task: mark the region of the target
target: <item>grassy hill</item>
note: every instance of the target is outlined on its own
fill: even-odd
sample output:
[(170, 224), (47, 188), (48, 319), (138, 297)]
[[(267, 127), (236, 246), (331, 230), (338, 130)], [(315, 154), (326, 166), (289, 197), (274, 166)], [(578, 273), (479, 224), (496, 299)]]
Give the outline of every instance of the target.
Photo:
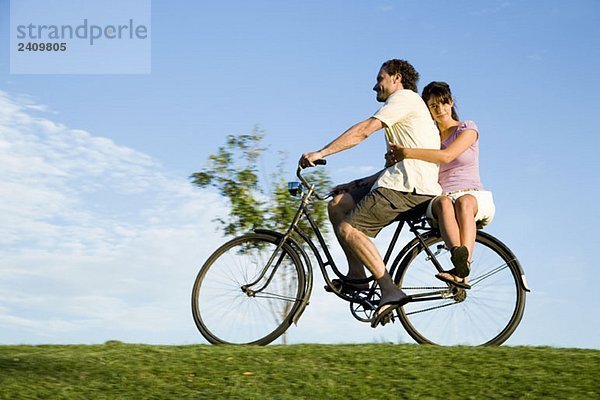
[(109, 342), (103, 345), (0, 346), (0, 399), (300, 399), (505, 399), (514, 398), (537, 399), (600, 399), (600, 351), (595, 350), (519, 347), (473, 348), (378, 344), (358, 345), (304, 345), (257, 347), (222, 347), (203, 345), (179, 346), (163, 346), (128, 344)]

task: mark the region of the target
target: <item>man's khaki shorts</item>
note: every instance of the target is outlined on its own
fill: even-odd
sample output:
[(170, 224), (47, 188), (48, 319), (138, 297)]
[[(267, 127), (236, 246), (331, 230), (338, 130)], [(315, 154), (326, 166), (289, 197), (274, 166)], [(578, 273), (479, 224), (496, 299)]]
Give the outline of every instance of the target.
[(366, 235), (373, 238), (385, 227), (393, 222), (402, 214), (410, 212), (421, 215), (425, 212), (428, 204), (434, 197), (430, 195), (422, 195), (414, 193), (401, 192), (387, 188), (380, 187), (370, 192), (365, 193), (364, 197), (360, 198), (360, 187), (356, 193), (350, 193), (357, 204), (347, 217), (346, 222)]

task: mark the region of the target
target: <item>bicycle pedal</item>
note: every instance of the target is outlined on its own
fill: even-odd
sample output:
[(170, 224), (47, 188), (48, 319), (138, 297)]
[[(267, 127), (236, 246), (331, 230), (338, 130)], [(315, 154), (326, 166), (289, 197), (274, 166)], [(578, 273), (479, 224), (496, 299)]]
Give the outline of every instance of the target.
[(358, 302), (372, 304), (379, 301), (377, 300), (371, 300), (371, 298), (370, 293), (366, 290), (362, 290), (364, 291), (359, 291), (355, 292), (352, 294), (352, 298)]
[(355, 298), (354, 301), (355, 299), (354, 303), (358, 304), (366, 311), (373, 310), (377, 308), (377, 306), (373, 304), (369, 301), (365, 299), (359, 298)]
[(394, 323), (395, 321), (395, 317), (392, 312), (391, 314), (386, 315), (384, 319), (382, 319), (381, 324), (381, 326), (384, 326), (389, 323)]

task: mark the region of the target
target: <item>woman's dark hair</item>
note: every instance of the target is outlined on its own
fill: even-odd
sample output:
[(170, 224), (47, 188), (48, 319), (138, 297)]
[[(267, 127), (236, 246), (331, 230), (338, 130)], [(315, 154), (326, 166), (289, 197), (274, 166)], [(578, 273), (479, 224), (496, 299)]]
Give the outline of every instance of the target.
[[(446, 82), (435, 82), (435, 81), (428, 84), (423, 90), (422, 94), (422, 98), (428, 106), (431, 99), (435, 103), (449, 104), (454, 101), (452, 95), (450, 87)], [(455, 108), (455, 103), (452, 107), (451, 114), (452, 118), (459, 122), (459, 118)]]
[(383, 63), (382, 68), (391, 76), (399, 73), (403, 79), (401, 81), (404, 88), (411, 90), (418, 93), (417, 87), (417, 83), (419, 79), (419, 74), (410, 63), (404, 60), (394, 59), (387, 61)]

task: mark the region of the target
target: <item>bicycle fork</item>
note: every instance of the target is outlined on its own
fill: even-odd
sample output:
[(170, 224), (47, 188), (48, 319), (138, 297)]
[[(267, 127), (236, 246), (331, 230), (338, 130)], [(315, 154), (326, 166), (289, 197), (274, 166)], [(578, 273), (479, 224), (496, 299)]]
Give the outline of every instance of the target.
[[(308, 204), (308, 200), (314, 191), (314, 187), (309, 187), (307, 192), (303, 197), (301, 203), (287, 232), (280, 238), (277, 247), (266, 264), (261, 273), (254, 282), (241, 286), (241, 290), (250, 297), (255, 297), (257, 293), (259, 293), (266, 289), (271, 282), (286, 255), (286, 253), (281, 249), (291, 236), (297, 225), (302, 215), (303, 211)], [(259, 284), (264, 278), (280, 251), (281, 253), (277, 262), (273, 265), (271, 273), (262, 286), (255, 290), (250, 288)]]

